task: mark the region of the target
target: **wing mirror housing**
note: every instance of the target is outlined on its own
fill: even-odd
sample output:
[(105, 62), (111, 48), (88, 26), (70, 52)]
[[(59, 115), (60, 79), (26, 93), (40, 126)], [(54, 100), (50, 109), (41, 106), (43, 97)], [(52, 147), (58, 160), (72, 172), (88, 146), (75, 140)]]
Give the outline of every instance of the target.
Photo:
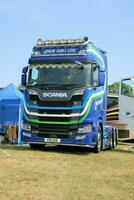
[(22, 70), (21, 81), (21, 85), (25, 87), (26, 85), (27, 76), (28, 66), (24, 67)]

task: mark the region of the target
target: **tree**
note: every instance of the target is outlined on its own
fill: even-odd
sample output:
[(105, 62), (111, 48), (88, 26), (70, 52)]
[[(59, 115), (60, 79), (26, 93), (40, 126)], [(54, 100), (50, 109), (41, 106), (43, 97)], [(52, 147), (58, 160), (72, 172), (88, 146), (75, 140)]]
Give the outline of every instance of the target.
[(119, 87), (120, 83), (118, 82), (114, 82), (114, 83), (108, 86), (108, 92), (116, 95), (119, 95)]

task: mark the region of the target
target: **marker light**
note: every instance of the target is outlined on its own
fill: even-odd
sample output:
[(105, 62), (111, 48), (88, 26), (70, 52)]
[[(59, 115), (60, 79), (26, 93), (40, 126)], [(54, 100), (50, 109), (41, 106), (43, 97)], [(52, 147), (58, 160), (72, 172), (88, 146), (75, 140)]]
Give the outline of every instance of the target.
[(68, 41), (67, 39), (68, 43), (72, 44), (76, 42), (75, 41), (74, 39), (68, 39)]
[(64, 41), (64, 44), (67, 44), (68, 42), (68, 40), (66, 38)]
[(59, 40), (53, 40), (52, 43), (55, 44), (59, 44)]
[(80, 38), (74, 40), (76, 41), (74, 42), (79, 43), (83, 43), (85, 41), (82, 39), (78, 39)]
[(46, 45), (50, 45), (51, 44), (51, 40), (45, 40), (44, 43)]
[(64, 44), (65, 40), (59, 40), (60, 45), (61, 44)]

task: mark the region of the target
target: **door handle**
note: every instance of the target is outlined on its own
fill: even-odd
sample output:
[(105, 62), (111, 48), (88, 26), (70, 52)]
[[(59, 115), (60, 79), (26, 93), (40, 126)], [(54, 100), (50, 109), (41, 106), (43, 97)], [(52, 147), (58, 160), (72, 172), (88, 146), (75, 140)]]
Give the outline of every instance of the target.
[(130, 112), (126, 112), (127, 117), (128, 115), (132, 115), (131, 114)]

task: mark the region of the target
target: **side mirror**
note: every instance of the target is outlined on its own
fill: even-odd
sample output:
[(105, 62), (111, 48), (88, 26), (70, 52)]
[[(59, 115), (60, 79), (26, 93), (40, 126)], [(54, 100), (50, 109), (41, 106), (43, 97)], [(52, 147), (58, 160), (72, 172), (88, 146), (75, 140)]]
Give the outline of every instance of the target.
[(27, 76), (28, 66), (27, 66), (23, 68), (21, 78), (21, 85), (25, 87), (26, 86), (26, 82)]
[(21, 77), (21, 85), (25, 87), (26, 85), (26, 74), (22, 74)]
[(23, 68), (22, 71), (23, 74), (26, 74), (28, 70), (28, 66), (27, 66)]
[(105, 72), (100, 71), (99, 73), (98, 82), (99, 86), (101, 86), (105, 84)]

